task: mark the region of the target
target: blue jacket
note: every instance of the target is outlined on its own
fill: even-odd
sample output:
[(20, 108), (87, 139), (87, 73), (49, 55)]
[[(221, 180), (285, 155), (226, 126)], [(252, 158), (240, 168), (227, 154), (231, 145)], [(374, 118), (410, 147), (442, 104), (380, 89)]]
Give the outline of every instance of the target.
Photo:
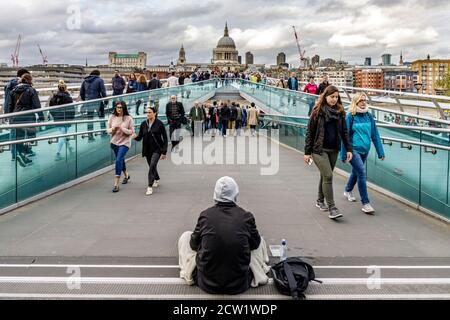
[(113, 92), (116, 94), (123, 94), (123, 92), (126, 86), (126, 82), (125, 81), (121, 76), (114, 76), (112, 79), (112, 84)]
[(11, 80), (5, 85), (4, 90), (4, 113), (9, 113), (13, 111), (14, 110), (9, 110), (9, 105), (11, 100), (11, 96), (14, 89), (19, 83), (17, 78), (14, 78)]
[[(385, 157), (384, 151), (378, 129), (375, 123), (373, 116), (369, 113), (357, 113), (353, 117), (351, 113), (347, 113), (346, 120), (347, 127), (349, 131), (349, 135), (350, 141), (353, 147), (353, 152), (357, 152), (361, 154), (368, 154), (370, 150), (371, 146), (372, 141), (377, 151), (378, 158)], [(342, 161), (346, 160), (346, 151), (342, 143), (341, 145), (341, 159)]]
[(297, 77), (292, 78), (291, 76), (288, 80), (288, 87), (290, 90), (294, 90), (298, 91), (299, 82), (298, 81)]
[(81, 86), (80, 92), (80, 96), (83, 101), (91, 100), (96, 99), (102, 98), (107, 96), (106, 91), (106, 90), (103, 79), (97, 76), (90, 76), (86, 77)]
[(147, 84), (136, 82), (135, 87), (135, 92), (139, 92), (144, 91), (148, 89), (147, 86)]

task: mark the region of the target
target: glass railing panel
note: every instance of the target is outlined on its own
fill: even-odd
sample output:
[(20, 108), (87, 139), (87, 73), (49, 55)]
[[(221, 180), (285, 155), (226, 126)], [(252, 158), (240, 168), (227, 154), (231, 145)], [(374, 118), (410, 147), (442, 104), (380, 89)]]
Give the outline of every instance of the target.
[(422, 147), (421, 162), (421, 205), (436, 212), (444, 212), (449, 219), (450, 217), (448, 198), (449, 172), (449, 151), (435, 149)]
[[(72, 180), (76, 177), (76, 170), (74, 158), (76, 151), (76, 147), (72, 141), (66, 141), (66, 138), (54, 138), (54, 139), (35, 141), (31, 143), (16, 144), (17, 186), (17, 201), (22, 201), (45, 191)], [(58, 131), (66, 131), (66, 127), (61, 127), (54, 128)], [(59, 156), (56, 155), (59, 149)], [(71, 130), (67, 128), (68, 133)]]
[[(76, 136), (77, 150), (77, 175), (80, 177), (98, 170), (112, 164), (113, 160), (113, 155), (110, 146), (110, 135), (100, 132), (91, 133)], [(84, 124), (83, 124), (77, 128), (78, 132), (83, 132), (87, 130)], [(98, 130), (100, 126), (105, 125), (105, 123), (94, 123), (94, 130)]]
[(0, 208), (4, 208), (13, 204), (17, 201), (16, 196), (16, 189), (17, 167), (17, 163), (13, 155), (11, 150), (11, 146), (3, 146), (5, 147), (0, 147), (2, 152), (0, 152), (0, 174), (1, 178), (0, 189)]

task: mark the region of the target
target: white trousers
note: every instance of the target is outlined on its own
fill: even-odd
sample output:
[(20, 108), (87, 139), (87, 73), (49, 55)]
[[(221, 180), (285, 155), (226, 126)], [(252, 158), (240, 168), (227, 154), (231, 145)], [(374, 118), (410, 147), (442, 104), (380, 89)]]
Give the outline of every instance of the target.
[[(191, 230), (183, 233), (178, 242), (179, 261), (180, 273), (180, 278), (184, 279), (189, 285), (193, 285), (194, 281), (192, 274), (196, 266), (196, 258), (197, 252), (192, 250), (190, 246), (190, 239), (192, 234)], [(265, 240), (261, 236), (261, 242), (259, 247), (255, 250), (251, 251), (251, 255), (250, 268), (253, 274), (253, 278), (251, 284), (252, 287), (256, 287), (267, 284), (269, 278), (267, 274), (270, 270), (270, 266), (267, 265), (269, 258)]]

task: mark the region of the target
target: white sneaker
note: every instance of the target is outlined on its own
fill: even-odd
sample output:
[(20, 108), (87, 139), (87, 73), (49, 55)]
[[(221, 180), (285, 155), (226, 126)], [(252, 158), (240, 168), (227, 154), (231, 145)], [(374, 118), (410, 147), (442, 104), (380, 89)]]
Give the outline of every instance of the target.
[(153, 190), (152, 187), (148, 187), (146, 193), (146, 195), (152, 195), (153, 194)]
[(347, 198), (349, 202), (356, 202), (356, 198), (354, 196), (353, 192), (344, 192), (344, 196)]
[(373, 214), (375, 211), (373, 207), (369, 204), (366, 204), (362, 206), (362, 211), (368, 214)]
[(159, 180), (155, 180), (152, 186), (153, 188), (157, 188), (159, 185)]

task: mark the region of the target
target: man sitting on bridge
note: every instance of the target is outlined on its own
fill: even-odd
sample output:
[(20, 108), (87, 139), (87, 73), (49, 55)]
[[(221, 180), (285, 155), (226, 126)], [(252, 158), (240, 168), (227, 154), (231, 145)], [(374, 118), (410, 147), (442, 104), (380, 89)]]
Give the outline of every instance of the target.
[(221, 177), (216, 184), (214, 194), (216, 205), (206, 210), (201, 213), (196, 226), (194, 232), (185, 232), (180, 238), (178, 244), (179, 253), (180, 277), (186, 280), (189, 285), (197, 284), (200, 288), (209, 293), (216, 294), (240, 294), (252, 287), (267, 284), (268, 278), (266, 274), (271, 269), (267, 264), (269, 260), (265, 241), (260, 236), (256, 226), (253, 214), (239, 207), (236, 203), (239, 190), (235, 180), (229, 177)]

